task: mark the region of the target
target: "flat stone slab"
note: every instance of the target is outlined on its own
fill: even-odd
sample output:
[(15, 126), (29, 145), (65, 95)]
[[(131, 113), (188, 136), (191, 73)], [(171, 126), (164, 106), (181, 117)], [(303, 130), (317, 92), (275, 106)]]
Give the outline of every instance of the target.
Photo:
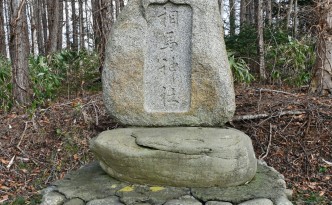
[(216, 186), (223, 187), (235, 186), (250, 182), (256, 173), (257, 163), (250, 138), (242, 132), (232, 129), (210, 128), (178, 127), (173, 128), (131, 128), (110, 130), (102, 133), (91, 142), (91, 148), (98, 158), (103, 169), (111, 176), (118, 179), (135, 183), (168, 186), (191, 187), (212, 187)]
[(244, 202), (250, 201), (256, 199), (269, 199), (273, 201), (277, 205), (289, 205), (293, 204), (287, 199), (287, 193), (286, 184), (283, 176), (274, 169), (259, 161), (257, 172), (255, 176), (251, 182), (240, 186), (224, 188), (217, 187), (207, 188), (193, 188), (191, 191), (193, 196), (200, 199), (205, 202), (214, 200), (221, 201), (225, 201), (237, 204)]
[[(285, 183), (282, 176), (272, 168), (263, 163), (258, 163), (258, 170), (254, 180), (245, 185), (236, 188), (232, 187), (228, 188), (204, 188), (198, 189), (192, 188), (153, 186), (133, 184), (119, 181), (107, 175), (102, 169), (96, 161), (83, 167), (77, 171), (72, 172), (62, 180), (56, 182), (52, 187), (45, 189), (43, 198), (42, 205), (60, 205), (78, 203), (76, 204), (99, 205), (160, 205), (167, 204), (171, 205), (182, 204), (228, 205), (237, 205), (240, 203), (252, 204), (253, 200), (258, 199), (258, 201), (266, 201), (271, 204), (271, 200), (274, 205), (293, 205), (285, 196), (286, 189), (284, 187)], [(84, 199), (80, 198), (85, 195)], [(81, 192), (85, 193), (83, 196)]]
[(227, 57), (223, 36), (223, 28), (218, 5), (218, 1), (204, 0), (130, 0), (122, 12), (113, 27), (109, 42), (106, 47), (105, 61), (102, 77), (103, 85), (104, 103), (110, 115), (119, 122), (126, 125), (137, 126), (198, 126), (219, 127), (232, 118), (235, 110), (235, 97), (233, 85), (233, 80)]

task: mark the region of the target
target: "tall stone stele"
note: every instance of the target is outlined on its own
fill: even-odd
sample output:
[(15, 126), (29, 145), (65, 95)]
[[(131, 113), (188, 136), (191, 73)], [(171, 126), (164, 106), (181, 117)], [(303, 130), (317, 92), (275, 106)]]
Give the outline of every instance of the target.
[(103, 132), (91, 142), (91, 148), (98, 158), (103, 169), (113, 177), (130, 182), (157, 185), (193, 187), (211, 187), (215, 186), (224, 187), (241, 185), (251, 180), (256, 173), (257, 163), (250, 138), (242, 132), (232, 129), (224, 129), (220, 128), (233, 117), (235, 106), (233, 81), (227, 58), (219, 9), (217, 0), (130, 0), (114, 26), (107, 47), (105, 64), (103, 74), (103, 86), (104, 102), (110, 115), (121, 124), (133, 127)]

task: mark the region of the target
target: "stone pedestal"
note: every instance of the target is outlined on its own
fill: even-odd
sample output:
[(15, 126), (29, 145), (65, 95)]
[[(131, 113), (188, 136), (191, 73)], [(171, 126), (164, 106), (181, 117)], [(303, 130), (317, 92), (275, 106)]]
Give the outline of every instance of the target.
[(111, 176), (117, 179), (142, 184), (174, 186), (189, 187), (227, 187), (240, 185), (251, 181), (256, 172), (256, 168), (257, 163), (250, 138), (242, 132), (234, 129), (208, 128), (178, 127), (171, 128), (131, 128), (111, 130), (103, 132), (95, 139), (91, 143), (91, 149), (101, 162), (101, 167)]
[(261, 162), (258, 162), (257, 171), (253, 179), (249, 183), (234, 187), (222, 188), (218, 187), (204, 188), (192, 188), (178, 187), (141, 185), (118, 181), (105, 173), (100, 167), (98, 162), (94, 162), (80, 169), (69, 174), (62, 180), (55, 182), (52, 187), (43, 190), (43, 199), (41, 205), (135, 205), (233, 205), (292, 205), (288, 198), (289, 191), (285, 187), (285, 182), (282, 176), (272, 168)]

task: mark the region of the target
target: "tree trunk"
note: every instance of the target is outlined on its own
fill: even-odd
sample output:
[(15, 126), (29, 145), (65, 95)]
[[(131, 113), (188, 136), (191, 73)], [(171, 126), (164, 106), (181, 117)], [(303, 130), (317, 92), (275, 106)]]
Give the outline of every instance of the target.
[(38, 48), (38, 52), (40, 55), (44, 55), (45, 53), (45, 48), (43, 31), (42, 16), (43, 16), (42, 11), (42, 5), (41, 1), (43, 0), (36, 0), (34, 7), (34, 16), (37, 18), (35, 19), (36, 25), (36, 32)]
[(6, 40), (5, 42), (6, 36), (5, 30), (4, 17), (4, 11), (3, 2), (4, 4), (3, 0), (0, 0), (0, 56), (6, 57), (7, 56), (6, 51)]
[(115, 9), (116, 13), (114, 14), (116, 14), (116, 18), (117, 18), (120, 12), (120, 4), (119, 0), (115, 0)]
[(69, 16), (69, 9), (67, 0), (65, 0), (65, 7), (66, 23), (66, 48), (69, 49), (70, 49), (71, 45), (70, 47), (70, 31)]
[(266, 0), (266, 20), (268, 25), (271, 26), (272, 24), (272, 0)]
[(26, 0), (11, 0), (10, 4), (11, 16), (11, 24), (10, 53), (12, 65), (13, 98), (15, 102), (21, 105), (29, 105), (30, 101), (29, 74), (28, 69), (29, 45), (28, 32), (26, 14)]
[(320, 18), (319, 22), (320, 28), (319, 35), (319, 39), (316, 46), (317, 48), (317, 58), (316, 63), (314, 69), (313, 78), (311, 82), (310, 88), (310, 92), (320, 95), (325, 95), (332, 94), (332, 2), (327, 2), (323, 4), (319, 1), (317, 7)]
[(80, 49), (83, 49), (84, 47), (84, 24), (83, 9), (83, 0), (79, 0), (78, 3), (79, 1), (79, 31), (80, 35), (79, 33), (80, 39)]
[(37, 55), (38, 53), (38, 45), (37, 38), (38, 40), (37, 33), (37, 26), (36, 19), (39, 17), (37, 16), (35, 11), (37, 6), (37, 0), (30, 0), (32, 1), (27, 1), (27, 9), (29, 12), (27, 15), (30, 21), (30, 39), (31, 45), (30, 43), (31, 53), (33, 55)]
[(298, 31), (298, 0), (295, 0), (294, 5), (294, 27), (293, 25), (294, 29), (294, 35), (296, 38)]
[(241, 0), (240, 3), (240, 28), (242, 29), (244, 25), (246, 22), (246, 15), (247, 9), (246, 0)]
[(223, 19), (224, 5), (223, 0), (218, 0), (218, 4), (219, 8), (220, 16), (222, 24), (223, 32), (224, 30), (224, 23)]
[(265, 56), (264, 47), (264, 33), (263, 26), (264, 28), (263, 13), (263, 0), (257, 0), (257, 21), (258, 39), (258, 45), (259, 63), (259, 67), (260, 79), (261, 81), (265, 81), (266, 79), (265, 60), (264, 54)]
[(291, 23), (290, 19), (291, 21), (291, 14), (293, 10), (293, 0), (289, 0), (288, 8), (289, 6), (287, 13), (286, 23), (285, 28), (290, 28)]
[(49, 54), (53, 53), (57, 51), (58, 42), (59, 22), (59, 8), (60, 6), (59, 1), (48, 0), (48, 14), (49, 30), (49, 34), (47, 44), (47, 54)]
[(48, 37), (49, 34), (48, 33), (47, 16), (46, 11), (46, 5), (47, 7), (45, 0), (40, 0), (41, 7), (40, 7), (42, 15), (42, 20), (43, 36), (43, 48), (44, 46), (43, 50), (44, 50), (43, 54), (47, 53), (46, 52), (46, 49)]
[(72, 14), (72, 28), (73, 32), (71, 33), (73, 33), (72, 40), (73, 38), (72, 46), (72, 50), (77, 51), (78, 51), (78, 19), (76, 13), (75, 4), (75, 0), (71, 0)]
[(120, 4), (120, 9), (121, 11), (124, 7), (124, 0), (119, 0)]
[(110, 33), (111, 28), (113, 21), (113, 8), (111, 4), (111, 2), (107, 2), (107, 0), (97, 0), (92, 3), (93, 22), (93, 26), (95, 41), (95, 45), (96, 49), (99, 54), (101, 62), (103, 62), (104, 58), (106, 41)]
[(62, 33), (63, 31), (64, 19), (63, 14), (64, 4), (63, 6), (64, 1), (62, 0), (58, 0), (59, 2), (59, 10), (58, 25), (57, 42), (57, 51), (60, 51), (62, 49), (63, 37)]
[(236, 21), (235, 16), (235, 0), (229, 0), (229, 6), (230, 14), (229, 18), (230, 26), (230, 35), (233, 36), (235, 35), (236, 26), (235, 21)]

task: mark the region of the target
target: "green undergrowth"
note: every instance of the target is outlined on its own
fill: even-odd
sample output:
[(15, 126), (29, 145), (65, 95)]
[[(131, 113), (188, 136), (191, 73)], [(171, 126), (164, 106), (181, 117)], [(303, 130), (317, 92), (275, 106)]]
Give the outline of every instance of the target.
[[(29, 77), (31, 88), (31, 104), (28, 108), (28, 110), (34, 110), (39, 107), (45, 107), (58, 96), (65, 96), (68, 98), (71, 96), (83, 95), (86, 91), (94, 91), (101, 90), (101, 83), (93, 81), (100, 76), (99, 69), (100, 65), (100, 61), (97, 53), (83, 50), (78, 52), (63, 50), (63, 51), (47, 56), (31, 56), (29, 59)], [(12, 79), (11, 63), (7, 58), (0, 57), (0, 111), (7, 112), (13, 107), (12, 86), (11, 78)]]
[[(276, 28), (270, 28), (266, 27), (264, 32), (265, 54), (265, 67), (269, 83), (274, 84), (295, 86), (297, 87), (308, 84), (311, 78), (311, 74), (315, 59), (314, 39), (309, 36), (305, 36), (300, 39), (297, 39), (291, 36), (284, 30)], [(249, 75), (258, 76), (259, 69), (257, 47), (257, 29), (249, 25), (245, 25), (238, 34), (231, 36), (226, 36), (225, 39), (226, 46), (231, 54), (229, 58), (235, 80), (235, 81), (249, 83), (255, 79)]]

